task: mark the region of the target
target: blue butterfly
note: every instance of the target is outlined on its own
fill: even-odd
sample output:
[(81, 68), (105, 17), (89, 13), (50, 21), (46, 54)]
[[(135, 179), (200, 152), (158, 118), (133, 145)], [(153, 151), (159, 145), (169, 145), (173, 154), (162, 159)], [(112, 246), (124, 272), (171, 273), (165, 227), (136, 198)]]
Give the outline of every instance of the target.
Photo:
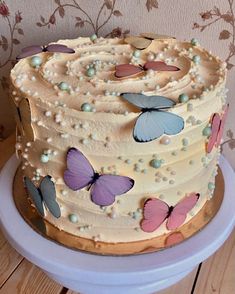
[(140, 108), (142, 112), (138, 117), (134, 127), (133, 133), (133, 137), (135, 141), (140, 142), (148, 142), (158, 138), (164, 134), (170, 135), (174, 135), (180, 132), (184, 127), (184, 122), (183, 118), (173, 113), (165, 111), (163, 110), (170, 108), (175, 105), (175, 102), (170, 99), (166, 97), (160, 96), (148, 96), (138, 93), (125, 93), (121, 95), (123, 98), (132, 104)]
[(37, 210), (39, 214), (43, 216), (45, 215), (44, 211), (43, 202), (48, 209), (54, 217), (59, 218), (61, 215), (60, 207), (56, 201), (56, 195), (55, 186), (53, 182), (52, 181), (50, 176), (45, 176), (42, 180), (38, 188), (34, 185), (32, 181), (27, 177), (24, 178), (24, 182), (27, 189), (29, 195)]

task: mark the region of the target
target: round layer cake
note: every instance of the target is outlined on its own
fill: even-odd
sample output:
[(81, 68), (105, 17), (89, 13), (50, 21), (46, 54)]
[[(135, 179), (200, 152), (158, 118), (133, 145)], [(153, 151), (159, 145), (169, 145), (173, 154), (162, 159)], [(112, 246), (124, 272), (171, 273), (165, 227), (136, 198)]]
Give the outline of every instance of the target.
[(225, 99), (226, 64), (206, 50), (194, 39), (190, 42), (183, 42), (169, 37), (150, 34), (144, 34), (138, 37), (106, 39), (93, 36), (89, 38), (79, 38), (72, 40), (61, 40), (57, 43), (46, 47), (34, 46), (23, 50), (19, 61), (11, 71), (11, 79), (12, 83), (11, 96), (16, 115), (17, 125), (17, 139), (16, 150), (21, 159), (27, 195), (42, 217), (59, 229), (82, 238), (84, 242), (88, 239), (104, 243), (118, 243), (141, 242), (175, 231), (196, 216), (213, 194), (220, 150), (219, 146), (227, 109)]

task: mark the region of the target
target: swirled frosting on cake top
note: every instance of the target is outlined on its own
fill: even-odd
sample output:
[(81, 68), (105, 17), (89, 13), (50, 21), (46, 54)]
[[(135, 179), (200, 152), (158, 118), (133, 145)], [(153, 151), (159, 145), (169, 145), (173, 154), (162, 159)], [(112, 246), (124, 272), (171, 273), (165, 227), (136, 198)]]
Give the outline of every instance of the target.
[[(94, 112), (110, 112), (123, 114), (127, 112), (136, 111), (120, 97), (120, 93), (132, 92), (137, 93), (144, 93), (147, 95), (162, 95), (170, 98), (177, 102), (180, 94), (187, 93), (190, 99), (200, 98), (203, 94), (224, 81), (224, 66), (220, 60), (210, 54), (204, 49), (199, 46), (193, 46), (188, 42), (180, 42), (174, 39), (160, 40), (153, 40), (150, 46), (143, 50), (133, 50), (132, 46), (126, 43), (121, 39), (106, 39), (100, 38), (94, 43), (88, 38), (80, 38), (73, 40), (62, 40), (58, 42), (74, 49), (76, 53), (71, 55), (60, 53), (45, 53), (39, 54), (42, 63), (39, 68), (31, 66), (30, 58), (23, 59), (14, 69), (12, 73), (15, 85), (32, 98), (39, 98), (43, 101), (56, 105), (61, 103), (72, 109), (80, 110), (83, 103), (90, 103)], [(132, 64), (137, 65), (146, 63), (149, 60), (155, 60), (164, 61), (168, 64), (175, 65), (181, 69), (175, 72), (155, 72), (151, 70), (141, 73), (137, 78), (136, 76), (123, 79), (115, 78), (115, 66), (119, 64)], [(91, 65), (95, 70), (95, 75), (88, 76)], [(59, 85), (63, 82), (66, 90), (61, 90)], [(200, 58), (200, 62), (195, 62), (195, 56)], [(135, 51), (141, 52), (135, 58)], [(55, 95), (59, 97), (56, 100)]]

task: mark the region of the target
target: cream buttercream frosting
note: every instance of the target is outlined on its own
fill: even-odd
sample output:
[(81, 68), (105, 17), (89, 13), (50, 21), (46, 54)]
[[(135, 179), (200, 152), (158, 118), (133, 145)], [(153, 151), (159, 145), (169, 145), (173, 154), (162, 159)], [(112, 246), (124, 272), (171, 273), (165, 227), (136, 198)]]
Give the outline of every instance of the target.
[[(140, 225), (143, 215), (144, 201), (149, 198), (159, 198), (170, 206), (174, 206), (186, 196), (193, 192), (201, 194), (197, 204), (188, 214), (185, 222), (191, 220), (212, 197), (220, 148), (215, 146), (209, 154), (206, 149), (208, 136), (203, 135), (203, 130), (210, 125), (212, 114), (217, 113), (222, 114), (226, 96), (225, 82), (226, 74), (226, 66), (219, 58), (214, 56), (199, 45), (172, 39), (156, 39), (145, 49), (135, 54), (136, 48), (121, 39), (111, 39), (97, 38), (95, 42), (87, 38), (78, 38), (73, 40), (59, 40), (58, 44), (63, 44), (75, 50), (74, 54), (44, 52), (36, 55), (42, 60), (39, 66), (32, 65), (32, 56), (19, 61), (11, 71), (12, 88), (11, 95), (14, 105), (18, 107), (23, 99), (28, 99), (30, 108), (23, 118), (17, 120), (21, 133), (18, 137), (17, 152), (20, 156), (24, 173), (38, 186), (43, 176), (50, 175), (55, 184), (57, 201), (61, 210), (61, 217), (57, 219), (46, 209), (45, 219), (59, 229), (81, 237), (110, 243), (140, 241), (156, 237), (169, 232), (165, 222), (152, 233), (143, 232)], [(95, 170), (101, 173), (123, 175), (134, 179), (135, 183), (133, 189), (118, 197), (112, 205), (105, 207), (98, 206), (90, 200), (90, 192), (85, 188), (74, 192), (66, 186), (63, 177), (66, 166), (66, 154), (70, 147), (77, 148), (88, 158)], [(145, 143), (139, 143), (134, 140), (132, 134), (135, 122), (140, 112), (138, 108), (124, 100), (121, 93), (141, 93), (147, 96), (158, 95), (167, 97), (175, 101), (176, 105), (167, 111), (178, 115), (184, 119), (184, 129), (176, 135), (163, 135), (155, 140)], [(148, 70), (137, 75), (119, 79), (115, 77), (115, 66), (121, 64), (144, 64), (149, 60), (163, 61), (167, 64), (176, 66), (181, 70), (173, 72)], [(154, 158), (162, 162), (159, 168), (154, 168), (150, 163)], [(179, 102), (179, 97), (183, 93), (190, 99), (183, 103)], [(91, 111), (81, 111), (83, 103), (88, 103)], [(87, 74), (90, 64), (96, 71), (91, 76)], [(75, 215), (76, 222), (71, 222), (71, 215)], [(25, 130), (32, 127), (33, 135)], [(61, 82), (66, 86), (66, 90), (61, 89)], [(44, 154), (49, 161), (42, 160)]]

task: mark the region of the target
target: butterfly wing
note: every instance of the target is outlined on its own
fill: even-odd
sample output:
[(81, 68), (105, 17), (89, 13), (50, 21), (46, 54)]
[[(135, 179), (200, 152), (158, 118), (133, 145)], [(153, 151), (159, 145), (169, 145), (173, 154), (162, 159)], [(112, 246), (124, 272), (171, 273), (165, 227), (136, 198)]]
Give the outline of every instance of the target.
[(136, 48), (137, 49), (141, 50), (145, 49), (150, 45), (152, 41), (149, 39), (141, 37), (133, 36), (131, 36), (126, 38), (125, 37), (124, 41), (129, 44)]
[(115, 196), (120, 195), (121, 195), (127, 192), (132, 188), (134, 184), (134, 180), (130, 178), (125, 176), (113, 175), (100, 175), (99, 177), (93, 185), (91, 189), (91, 201), (98, 205), (105, 206), (111, 205), (115, 200)]
[(147, 199), (144, 205), (143, 214), (144, 217), (140, 224), (141, 228), (144, 232), (152, 232), (156, 230), (165, 220), (167, 217), (169, 210), (169, 206), (164, 202), (158, 199)]
[(40, 215), (44, 216), (44, 210), (42, 201), (42, 197), (40, 191), (38, 189), (28, 177), (25, 177), (24, 180), (25, 185), (29, 195), (37, 210)]
[(145, 70), (149, 70), (151, 69), (155, 71), (176, 71), (181, 70), (177, 67), (172, 65), (167, 65), (165, 62), (161, 61), (150, 61), (145, 63), (144, 68)]
[(19, 103), (17, 103), (14, 99), (10, 99), (11, 107), (11, 109), (13, 110), (13, 114), (16, 122), (17, 127), (21, 130), (22, 133), (21, 114), (20, 116), (19, 106), (18, 108)]
[(166, 97), (162, 96), (155, 96), (157, 95), (151, 96), (147, 96), (143, 94), (137, 93), (125, 93), (121, 95), (123, 98), (132, 104), (142, 109), (150, 109), (154, 108), (155, 109), (162, 109), (169, 108), (175, 105), (175, 102), (172, 100)]
[(17, 60), (31, 56), (42, 52), (42, 47), (38, 45), (31, 45), (33, 46), (29, 46), (22, 49), (20, 54), (16, 57)]
[(174, 135), (180, 132), (184, 127), (184, 121), (181, 117), (169, 112), (167, 112), (156, 110), (152, 110), (150, 111), (145, 111), (138, 117), (134, 127), (133, 134), (135, 141), (140, 142), (148, 142), (158, 138), (164, 134), (170, 135)]
[(219, 146), (223, 135), (223, 132), (224, 128), (228, 113), (228, 107), (229, 109), (228, 105), (227, 105), (224, 110), (224, 112), (220, 123), (219, 130), (216, 142), (216, 145)]
[(25, 98), (20, 101), (19, 106), (20, 117), (23, 130), (23, 131), (26, 135), (28, 139), (28, 140), (33, 142), (35, 138), (33, 129), (32, 124), (31, 111), (29, 101), (27, 98)]
[(115, 77), (120, 78), (131, 76), (135, 75), (141, 72), (142, 70), (142, 68), (141, 67), (130, 64), (120, 64), (115, 67)]
[(95, 173), (94, 170), (89, 162), (85, 156), (78, 149), (74, 148), (70, 148), (68, 152), (67, 153), (67, 168), (64, 173), (64, 181), (67, 186), (74, 191), (79, 190), (89, 185), (92, 181)]
[(42, 47), (39, 45), (30, 45), (32, 46), (28, 46), (21, 49), (22, 53), (34, 51), (32, 50), (36, 50), (35, 51), (40, 49), (42, 52)]
[(211, 124), (212, 124), (211, 129), (211, 134), (209, 138), (209, 140), (207, 144), (207, 152), (210, 153), (215, 145), (217, 140), (218, 134), (220, 127), (221, 122), (220, 115), (218, 113), (214, 113)]
[(61, 214), (60, 208), (56, 200), (56, 195), (55, 186), (53, 182), (52, 181), (50, 176), (45, 176), (41, 182), (40, 185), (40, 189), (43, 200), (45, 203), (48, 209), (54, 217), (58, 218), (62, 215)]
[(167, 35), (163, 35), (152, 33), (141, 33), (140, 35), (145, 38), (152, 40), (157, 39), (174, 39), (176, 38)]
[(75, 53), (74, 49), (70, 48), (65, 45), (59, 44), (51, 44), (46, 47), (46, 48), (48, 52), (61, 53), (67, 53), (72, 54), (70, 53)]
[(176, 205), (173, 209), (167, 221), (167, 229), (169, 230), (173, 230), (177, 228), (183, 224), (187, 216), (187, 214), (196, 204), (198, 200), (200, 195), (196, 193), (191, 193), (191, 194), (183, 199), (178, 203)]

